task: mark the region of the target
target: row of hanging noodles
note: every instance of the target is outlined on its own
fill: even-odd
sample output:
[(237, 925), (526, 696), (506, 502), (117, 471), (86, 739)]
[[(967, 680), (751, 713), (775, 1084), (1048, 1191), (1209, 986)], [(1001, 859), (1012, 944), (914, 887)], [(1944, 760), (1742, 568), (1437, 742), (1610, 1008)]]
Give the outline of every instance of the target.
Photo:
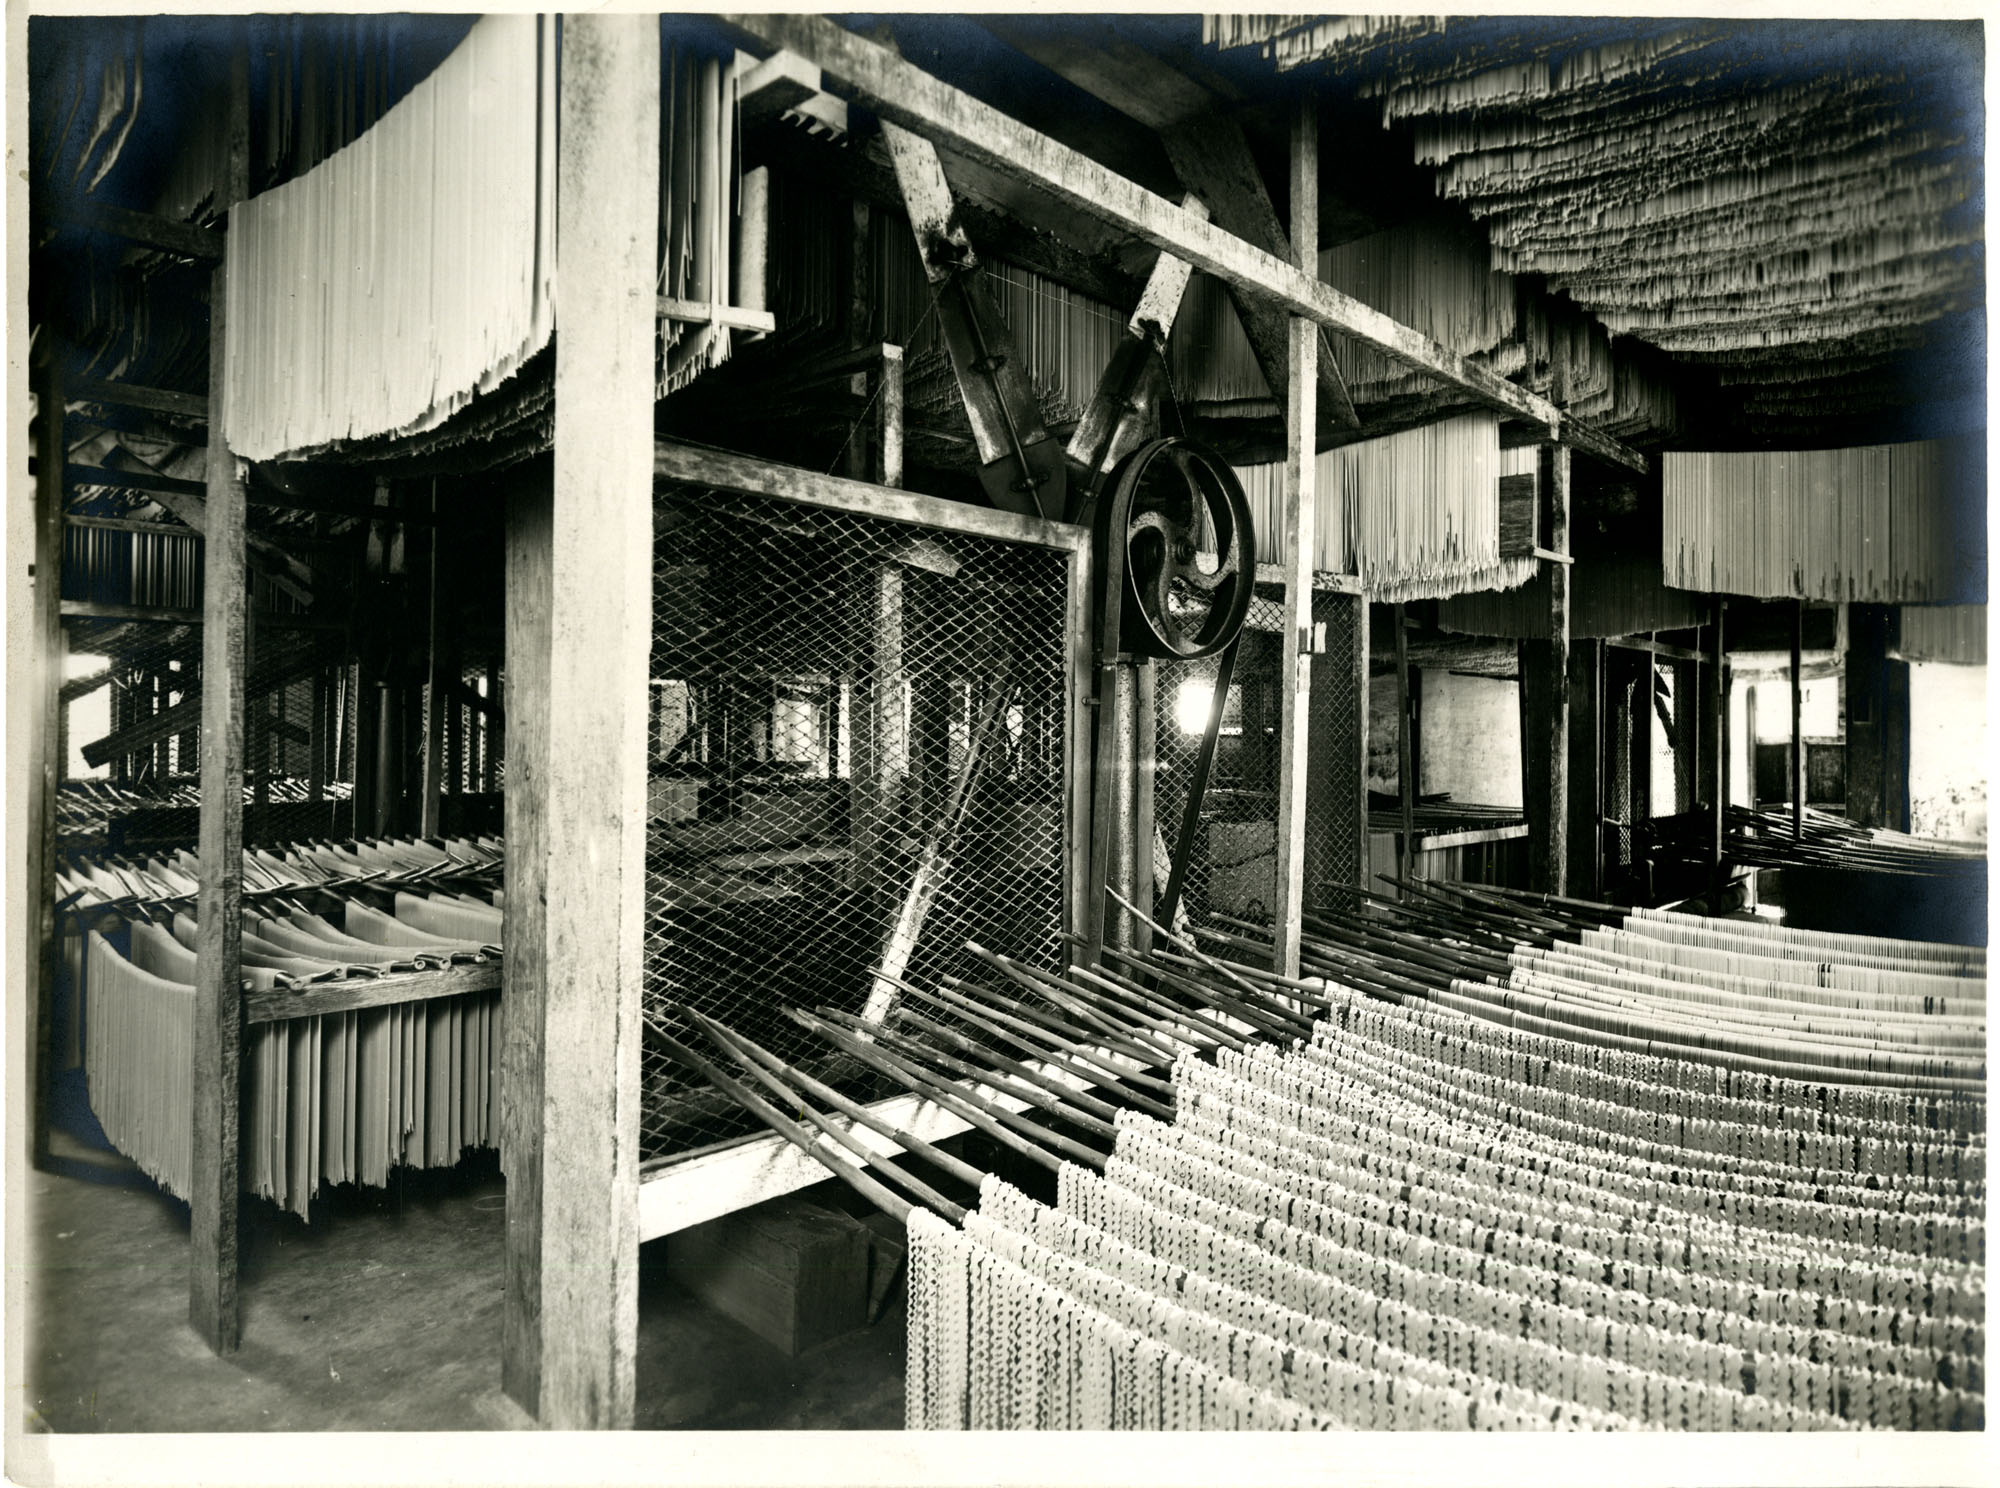
[(1662, 553), (1666, 582), (1678, 588), (1759, 596), (1896, 603), (1984, 602), (1983, 441), (1932, 440), (1831, 450), (1740, 452), (1668, 452), (1663, 458), (1664, 511)]
[[(1661, 1115), (1662, 1086), (1617, 1074), (1592, 1047), (1507, 1030), (1433, 1005), (1394, 1007), (1329, 986), (1332, 1014), (1288, 1055), (1262, 1044), (1176, 1061), (1172, 1120), (1122, 1110), (1102, 1173), (1063, 1163), (1053, 1207), (989, 1177), (960, 1229), (920, 1208), (911, 1213), (907, 1421), (914, 1429), (1127, 1428), (1708, 1429), (1978, 1428), (1983, 1422), (1983, 1151), (1886, 1117), (1858, 1144), (1809, 1136), (1784, 1101), (1733, 1097), (1722, 1120)], [(1881, 1159), (1905, 1146), (1923, 1155), (1917, 1172)]]
[[(1590, 556), (1570, 569), (1570, 632), (1573, 638), (1618, 637), (1701, 625), (1713, 618), (1707, 596), (1667, 587), (1651, 554), (1618, 553)], [(1549, 578), (1540, 571), (1518, 588), (1461, 593), (1440, 601), (1437, 623), (1445, 630), (1471, 635), (1520, 638), (1545, 638), (1549, 630)]]
[(65, 524), (63, 533), (62, 584), (64, 598), (114, 604), (199, 609), (202, 590), (201, 536), (177, 524), (164, 523), (153, 533)]
[[(327, 1183), (384, 1184), (396, 1165), (450, 1166), (469, 1148), (496, 1146), (501, 1025), (498, 990), (390, 1004), (353, 1013), (310, 1014), (314, 984), (484, 959), (497, 952), (503, 926), (497, 891), (474, 893), (436, 887), (436, 875), (458, 863), (477, 874), (497, 863), (497, 847), (456, 839), (441, 850), (425, 842), (325, 844), (247, 853), (242, 965), (247, 990), (290, 989), (300, 1000), (301, 1016), (251, 1026), (244, 1042), (245, 1094), (242, 1110), (246, 1188), (305, 1217), (312, 1197)], [(199, 864), (184, 851), (136, 863), (78, 858), (62, 878), (66, 896), (91, 915), (73, 919), (63, 941), (83, 1028), (81, 1053), (92, 1107), (109, 1141), (170, 1192), (186, 1196), (191, 1156), (190, 1063), (198, 923), (174, 906), (192, 903)], [(276, 893), (287, 886), (349, 884), (363, 876), (394, 891), (392, 912), (347, 899), (334, 922)], [(108, 913), (122, 905), (138, 907), (153, 920)]]
[[(1499, 482), (1503, 458), (1494, 415), (1473, 413), (1380, 438), (1326, 450), (1316, 459), (1316, 570), (1358, 574), (1371, 599), (1383, 602), (1438, 597), (1478, 589), (1520, 586), (1536, 571), (1533, 556), (1503, 557), (1500, 551)], [(1260, 562), (1281, 562), (1284, 466), (1277, 463), (1237, 469), (1254, 515)]]
[(1902, 660), (1914, 662), (1943, 662), (1964, 665), (1986, 665), (1987, 656), (1987, 613), (1984, 603), (1968, 605), (1904, 605), (1898, 612), (1898, 635), (1895, 651)]
[(352, 440), (434, 428), (478, 393), (497, 387), (548, 341), (554, 324), (554, 49), (541, 34), (553, 22), (530, 16), (490, 16), (479, 21), (445, 61), (358, 139), (307, 173), (234, 209), (228, 235), (226, 441), (235, 456), (253, 461), (295, 456)]
[[(253, 108), (249, 166), (251, 191), (263, 190), (310, 170), (369, 130), (461, 41), (472, 23), (469, 18), (321, 14), (253, 16), (246, 20)], [(227, 173), (229, 116), (228, 83), (224, 78), (202, 102), (175, 121), (185, 127), (182, 143), (159, 183), (152, 211), (176, 220), (211, 219)]]
[[(245, 1188), (307, 1218), (311, 1200), (325, 1184), (385, 1185), (395, 1166), (451, 1166), (469, 1149), (497, 1146), (501, 1026), (499, 992), (493, 991), (252, 1025), (245, 1035), (242, 1140)], [(154, 925), (135, 924), (129, 960), (96, 931), (87, 932), (85, 1067), (91, 1106), (108, 1140), (169, 1193), (186, 1198), (192, 1191), (192, 952)]]

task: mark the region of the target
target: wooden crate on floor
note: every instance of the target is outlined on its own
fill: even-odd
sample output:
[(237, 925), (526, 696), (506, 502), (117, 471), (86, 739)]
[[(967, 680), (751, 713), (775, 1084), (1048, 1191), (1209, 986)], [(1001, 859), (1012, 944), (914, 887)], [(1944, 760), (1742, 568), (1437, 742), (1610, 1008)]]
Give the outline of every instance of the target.
[(673, 1234), (668, 1243), (670, 1261), (679, 1280), (704, 1301), (791, 1356), (868, 1324), (872, 1232), (862, 1221), (796, 1197), (784, 1197)]

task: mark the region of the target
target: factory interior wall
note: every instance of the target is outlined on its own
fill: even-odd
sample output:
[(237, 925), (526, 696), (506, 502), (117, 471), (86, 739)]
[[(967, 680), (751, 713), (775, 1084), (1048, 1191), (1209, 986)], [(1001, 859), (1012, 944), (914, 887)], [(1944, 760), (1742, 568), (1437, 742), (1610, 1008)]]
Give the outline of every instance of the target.
[(1423, 792), (1447, 792), (1456, 801), (1519, 807), (1522, 803), (1521, 745), (1518, 682), (1433, 669), (1422, 672), (1423, 726), (1421, 737), (1422, 757), (1418, 773)]
[(1987, 667), (1944, 663), (1910, 663), (1910, 750), (1909, 779), (1911, 830), (1918, 835), (1984, 843), (1987, 833), (1986, 737)]

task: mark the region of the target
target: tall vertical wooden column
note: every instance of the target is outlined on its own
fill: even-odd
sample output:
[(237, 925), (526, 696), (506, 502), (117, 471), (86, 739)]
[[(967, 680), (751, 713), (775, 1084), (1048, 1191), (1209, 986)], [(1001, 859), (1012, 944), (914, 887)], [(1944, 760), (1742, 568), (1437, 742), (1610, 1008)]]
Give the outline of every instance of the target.
[(1718, 595), (1715, 600), (1712, 660), (1706, 675), (1707, 692), (1704, 719), (1710, 729), (1705, 756), (1710, 772), (1709, 781), (1708, 861), (1710, 873), (1711, 913), (1720, 913), (1724, 871), (1723, 852), (1730, 781), (1729, 744), (1729, 716), (1725, 624), (1727, 600)]
[[(226, 260), (212, 273), (201, 695), (198, 922), (195, 1013), (192, 1046), (192, 1132), (190, 1322), (216, 1352), (233, 1351), (241, 1338), (238, 1299), (239, 1107), (241, 1038), (242, 820), (244, 773), (244, 680), (248, 610), (246, 570), (246, 489), (227, 446)], [(248, 195), (248, 52), (239, 42), (233, 60), (224, 204), (231, 207)]]
[[(1569, 842), (1569, 739), (1570, 565), (1550, 561), (1543, 566), (1549, 582), (1548, 638), (1522, 646), (1524, 721), (1534, 732), (1523, 732), (1523, 768), (1528, 787), (1524, 804), (1529, 826), (1529, 886), (1545, 893), (1564, 894), (1567, 890)], [(1566, 446), (1550, 442), (1541, 451), (1541, 483), (1546, 495), (1548, 548), (1565, 556), (1569, 551), (1570, 453)]]
[[(1288, 320), (1284, 513), (1285, 607), (1279, 669), (1280, 715), (1274, 899), (1274, 966), (1281, 974), (1297, 977), (1304, 893), (1306, 776), (1311, 668), (1312, 588), (1316, 547), (1315, 492), (1319, 327), (1295, 315)], [(1316, 96), (1308, 92), (1297, 104), (1291, 131), (1290, 206), (1292, 263), (1310, 276), (1318, 277), (1318, 137)]]
[[(1805, 797), (1804, 749), (1802, 735), (1802, 655), (1804, 603), (1802, 599), (1796, 603), (1790, 649), (1791, 754), (1790, 765), (1792, 808), (1792, 830), (1795, 840), (1802, 835), (1802, 820)], [(1753, 732), (1751, 739), (1753, 781), (1755, 766), (1755, 736)]]
[(58, 798), (65, 765), (60, 694), (64, 647), (60, 613), (66, 451), (63, 344), (51, 335), (38, 391), (36, 518), (34, 561), (34, 635), (38, 690), (28, 741), (30, 805), (26, 880), (29, 892), (27, 1038), (31, 1072), (30, 1157), (38, 1165), (47, 1154), (51, 1089), (54, 988), (59, 956), (56, 944), (55, 846)]
[(503, 1341), (503, 1388), (551, 1428), (630, 1428), (636, 1334), (640, 1013), (646, 802), (646, 676), (651, 634), (655, 246), (659, 182), (660, 37), (652, 15), (570, 14), (563, 22), (557, 231), (561, 270), (552, 497), (524, 491), (508, 507), (508, 878), (507, 1041), (503, 1151), (508, 1176)]
[[(1608, 708), (1605, 647), (1603, 641), (1587, 639), (1572, 644), (1566, 682), (1569, 700), (1569, 810), (1566, 876), (1570, 891), (1589, 898), (1602, 898), (1604, 828), (1610, 787), (1608, 783), (1606, 716), (1617, 716)], [(1616, 810), (1621, 819), (1627, 814), (1624, 802)]]

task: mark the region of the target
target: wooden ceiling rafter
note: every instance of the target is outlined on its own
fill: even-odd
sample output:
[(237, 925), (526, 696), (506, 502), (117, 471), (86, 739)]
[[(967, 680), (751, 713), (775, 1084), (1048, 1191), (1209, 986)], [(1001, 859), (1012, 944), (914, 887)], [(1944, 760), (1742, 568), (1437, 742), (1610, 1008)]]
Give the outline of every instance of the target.
[(1221, 229), (1192, 217), (1167, 200), (1120, 176), (1089, 156), (1026, 126), (823, 17), (734, 14), (722, 19), (765, 49), (798, 52), (882, 117), (930, 137), (942, 149), (1022, 180), (1126, 233), (1297, 315), (1347, 336), (1462, 392), (1507, 418), (1539, 425), (1547, 436), (1636, 469), (1646, 467), (1644, 456), (1501, 377)]

